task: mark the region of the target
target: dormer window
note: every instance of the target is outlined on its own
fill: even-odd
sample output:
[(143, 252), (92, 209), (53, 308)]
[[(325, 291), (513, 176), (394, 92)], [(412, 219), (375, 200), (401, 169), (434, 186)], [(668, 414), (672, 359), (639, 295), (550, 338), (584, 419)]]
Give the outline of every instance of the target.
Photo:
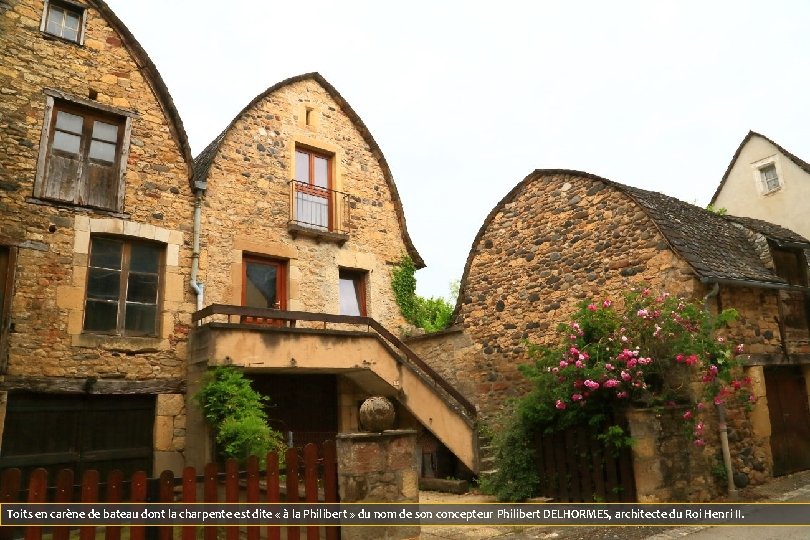
[(762, 183), (763, 193), (769, 193), (780, 188), (781, 184), (775, 164), (772, 163), (759, 169), (760, 177)]
[(63, 0), (48, 0), (45, 4), (44, 14), (41, 26), (41, 30), (47, 34), (80, 44), (83, 42), (83, 33), (85, 10), (83, 6)]

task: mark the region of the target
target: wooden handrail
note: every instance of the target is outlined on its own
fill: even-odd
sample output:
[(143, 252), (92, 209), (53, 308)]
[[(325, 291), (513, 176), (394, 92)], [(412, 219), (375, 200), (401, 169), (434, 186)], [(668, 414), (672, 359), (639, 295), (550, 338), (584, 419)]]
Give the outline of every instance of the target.
[[(372, 317), (340, 315), (312, 312), (280, 310), (269, 308), (261, 308), (220, 304), (212, 304), (192, 314), (192, 321), (196, 323), (215, 315), (230, 315), (292, 321), (308, 321), (362, 325), (374, 330), (380, 337), (387, 341), (404, 355), (408, 362), (426, 374), (434, 383), (451, 396), (474, 418), (477, 413), (474, 405), (398, 338)], [(402, 362), (401, 358), (397, 357), (398, 361)]]

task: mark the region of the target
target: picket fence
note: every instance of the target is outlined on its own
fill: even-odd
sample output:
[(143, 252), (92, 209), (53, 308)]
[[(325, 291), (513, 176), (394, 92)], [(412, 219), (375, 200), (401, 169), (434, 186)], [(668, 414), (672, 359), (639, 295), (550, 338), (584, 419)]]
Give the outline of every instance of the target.
[[(248, 457), (245, 470), (240, 471), (238, 462), (233, 459), (226, 460), (224, 473), (215, 462), (207, 464), (200, 476), (194, 467), (186, 467), (177, 479), (171, 471), (164, 471), (158, 478), (151, 478), (143, 471), (134, 472), (128, 481), (120, 471), (112, 471), (103, 483), (97, 470), (88, 470), (83, 473), (80, 484), (74, 484), (75, 474), (72, 469), (61, 469), (55, 476), (55, 482), (50, 486), (48, 471), (38, 468), (30, 474), (27, 489), (23, 489), (20, 469), (11, 468), (0, 472), (0, 504), (9, 503), (133, 502), (234, 503), (323, 502), (338, 503), (336, 447), (332, 440), (322, 443), (320, 454), (317, 445), (310, 443), (300, 449), (291, 448), (286, 451), (284, 468), (279, 467), (279, 455), (270, 452), (266, 457), (266, 469), (261, 470), (257, 456)], [(153, 527), (132, 525), (127, 527), (113, 526), (104, 527), (80, 526), (78, 540), (121, 540), (123, 529), (129, 528), (128, 540), (218, 540), (218, 526)], [(340, 527), (294, 526), (268, 526), (221, 527), (225, 540), (281, 540), (283, 531), (286, 540), (300, 540), (303, 528), (306, 540), (339, 540)], [(37, 526), (28, 526), (23, 532), (25, 540), (70, 540), (76, 538), (69, 527), (54, 527), (50, 530)], [(20, 539), (20, 531), (10, 527), (0, 527), (0, 540)]]

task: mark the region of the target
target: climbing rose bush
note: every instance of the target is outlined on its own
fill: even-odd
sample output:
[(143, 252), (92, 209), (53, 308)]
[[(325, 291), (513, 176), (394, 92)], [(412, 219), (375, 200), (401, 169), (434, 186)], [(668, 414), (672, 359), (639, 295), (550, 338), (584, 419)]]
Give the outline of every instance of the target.
[[(532, 384), (532, 392), (520, 402), (519, 412), (527, 422), (546, 425), (548, 430), (557, 430), (583, 421), (604, 420), (604, 411), (623, 407), (630, 403), (639, 406), (687, 406), (683, 419), (690, 424), (697, 445), (703, 445), (703, 426), (697, 419), (699, 411), (709, 404), (721, 405), (728, 401), (750, 399), (747, 389), (751, 381), (743, 375), (735, 356), (743, 350), (742, 345), (735, 346), (718, 333), (738, 316), (735, 310), (727, 309), (715, 316), (708, 314), (702, 304), (665, 293), (654, 294), (649, 288), (631, 290), (616, 304), (610, 299), (582, 302), (572, 321), (558, 326), (558, 340), (555, 346), (530, 346), (529, 353), (532, 363), (521, 367), (521, 371)], [(704, 387), (701, 395), (695, 397), (692, 387), (696, 381)]]
[(727, 309), (714, 316), (707, 313), (701, 303), (644, 288), (629, 291), (617, 303), (609, 298), (582, 302), (571, 320), (558, 326), (557, 339), (552, 346), (529, 345), (530, 363), (519, 368), (530, 385), (530, 392), (516, 402), (514, 413), (506, 422), (506, 427), (495, 434), (497, 473), (483, 481), (482, 488), (502, 500), (521, 500), (534, 495), (538, 480), (534, 454), (534, 437), (539, 432), (554, 432), (585, 423), (609, 445), (616, 449), (632, 444), (632, 440), (615, 421), (612, 413), (628, 406), (680, 408), (684, 425), (698, 447), (705, 445), (702, 412), (708, 405), (748, 399), (749, 379), (742, 377), (742, 370), (735, 359), (743, 347), (730, 344), (720, 333), (738, 315), (734, 309)]

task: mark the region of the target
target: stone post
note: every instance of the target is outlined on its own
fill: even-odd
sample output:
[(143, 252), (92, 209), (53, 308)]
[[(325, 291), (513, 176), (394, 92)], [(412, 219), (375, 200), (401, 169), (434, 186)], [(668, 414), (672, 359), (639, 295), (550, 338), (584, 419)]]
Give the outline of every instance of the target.
[[(336, 439), (338, 466), (338, 480), (341, 503), (365, 502), (406, 503), (419, 503), (417, 460), (416, 430), (388, 430), (380, 433), (339, 433)], [(415, 539), (420, 537), (420, 527), (363, 527), (342, 527), (341, 538), (345, 540), (386, 540)]]

